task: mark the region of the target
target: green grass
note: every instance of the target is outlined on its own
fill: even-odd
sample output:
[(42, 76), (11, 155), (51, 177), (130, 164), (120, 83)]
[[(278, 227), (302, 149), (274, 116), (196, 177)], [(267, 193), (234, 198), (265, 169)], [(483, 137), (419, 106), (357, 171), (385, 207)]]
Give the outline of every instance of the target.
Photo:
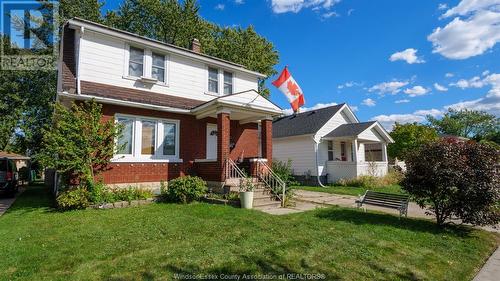
[(314, 186), (296, 186), (291, 188), (311, 191), (324, 192), (328, 193), (346, 195), (359, 196), (364, 194), (368, 189), (380, 192), (400, 194), (404, 193), (403, 192), (400, 185), (389, 185), (388, 186), (369, 188), (365, 187), (343, 186), (328, 186), (324, 187)]
[(85, 210), (62, 213), (51, 210), (46, 190), (39, 187), (28, 189), (5, 215), (0, 218), (0, 280), (172, 280), (175, 273), (196, 274), (291, 274), (295, 273), (324, 274), (327, 280), (470, 280), (500, 242), (496, 235), (482, 231), (454, 227), (440, 230), (430, 221), (399, 218), (390, 215), (340, 208), (329, 208), (283, 216), (273, 216), (258, 211), (238, 209), (233, 207), (200, 203), (188, 205), (158, 204), (122, 209), (102, 210)]

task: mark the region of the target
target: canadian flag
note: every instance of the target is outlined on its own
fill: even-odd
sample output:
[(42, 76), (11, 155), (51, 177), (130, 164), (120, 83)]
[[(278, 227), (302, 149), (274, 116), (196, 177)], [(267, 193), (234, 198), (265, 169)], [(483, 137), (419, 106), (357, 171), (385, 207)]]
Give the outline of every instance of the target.
[(271, 83), (275, 86), (282, 92), (284, 93), (290, 103), (292, 108), (294, 112), (297, 112), (299, 108), (305, 104), (303, 92), (297, 83), (294, 79), (289, 72), (286, 66), (278, 78), (278, 79)]

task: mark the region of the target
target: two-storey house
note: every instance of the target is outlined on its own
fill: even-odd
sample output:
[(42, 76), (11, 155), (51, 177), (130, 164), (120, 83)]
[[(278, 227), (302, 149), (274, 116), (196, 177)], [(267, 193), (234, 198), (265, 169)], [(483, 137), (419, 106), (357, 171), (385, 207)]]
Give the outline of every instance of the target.
[(58, 81), (58, 101), (64, 104), (72, 102), (93, 99), (103, 105), (103, 115), (105, 119), (113, 118), (124, 127), (123, 135), (116, 141), (122, 148), (112, 159), (111, 169), (103, 174), (104, 182), (108, 184), (141, 184), (154, 185), (187, 174), (198, 175), (210, 183), (223, 184), (228, 175), (227, 166), (229, 160), (243, 160), (248, 161), (259, 159), (270, 162), (272, 155), (272, 119), (281, 113), (281, 109), (257, 93), (259, 79), (264, 79), (265, 75), (247, 69), (241, 65), (203, 54), (199, 43), (195, 38), (189, 50), (81, 19), (71, 19), (64, 26), (61, 48), (61, 57)]

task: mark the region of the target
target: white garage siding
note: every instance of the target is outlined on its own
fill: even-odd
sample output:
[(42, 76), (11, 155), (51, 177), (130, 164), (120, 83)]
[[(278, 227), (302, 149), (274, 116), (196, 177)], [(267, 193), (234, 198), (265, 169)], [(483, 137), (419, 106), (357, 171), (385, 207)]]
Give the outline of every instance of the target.
[(316, 175), (315, 164), (316, 163), (314, 147), (314, 142), (311, 136), (298, 136), (294, 137), (277, 138), (273, 139), (273, 160), (288, 161), (288, 159), (292, 159), (292, 167), (294, 175), (304, 175), (310, 171), (311, 175)]

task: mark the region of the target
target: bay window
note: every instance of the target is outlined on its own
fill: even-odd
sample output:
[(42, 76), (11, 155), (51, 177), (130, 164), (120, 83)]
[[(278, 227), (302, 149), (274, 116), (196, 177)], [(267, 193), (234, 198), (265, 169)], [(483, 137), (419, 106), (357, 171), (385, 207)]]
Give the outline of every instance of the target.
[(116, 122), (122, 125), (123, 129), (121, 135), (116, 139), (117, 151), (113, 161), (118, 162), (153, 161), (179, 160), (179, 120), (174, 120), (158, 119), (133, 116), (127, 116), (117, 115)]

